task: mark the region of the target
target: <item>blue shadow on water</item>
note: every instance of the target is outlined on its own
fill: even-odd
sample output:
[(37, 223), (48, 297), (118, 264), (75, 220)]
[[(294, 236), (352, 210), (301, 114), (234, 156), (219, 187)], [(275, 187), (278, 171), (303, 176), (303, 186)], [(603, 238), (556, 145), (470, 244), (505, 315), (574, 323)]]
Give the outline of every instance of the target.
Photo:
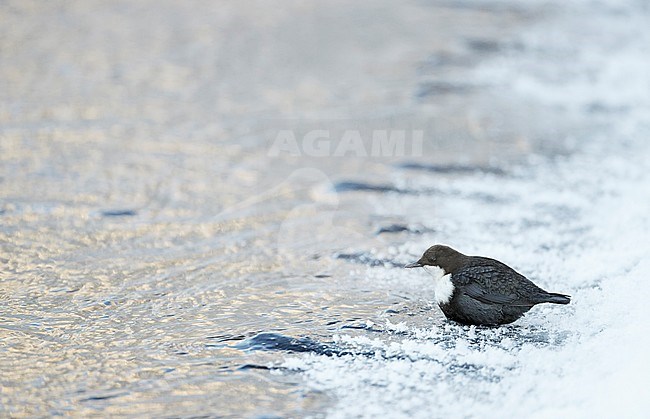
[(102, 216), (107, 217), (116, 217), (133, 216), (137, 215), (137, 211), (129, 209), (117, 209), (113, 210), (105, 210), (101, 211)]

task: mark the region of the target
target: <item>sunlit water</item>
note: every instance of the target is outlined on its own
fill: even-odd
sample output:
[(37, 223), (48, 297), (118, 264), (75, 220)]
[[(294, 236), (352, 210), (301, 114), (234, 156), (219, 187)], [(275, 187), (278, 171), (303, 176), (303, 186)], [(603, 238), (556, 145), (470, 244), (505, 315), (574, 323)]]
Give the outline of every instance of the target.
[[(306, 416), (534, 417), (644, 415), (648, 408), (647, 319), (650, 149), (649, 11), (644, 2), (580, 3), (461, 2), (348, 4), (287, 2), (281, 7), (206, 3), (10, 3), (0, 8), (0, 263), (0, 411), (1, 415)], [(433, 243), (447, 243), (466, 253), (490, 256), (508, 263), (548, 290), (573, 295), (571, 306), (537, 306), (515, 324), (500, 328), (463, 327), (447, 321), (433, 303), (433, 286), (426, 272), (400, 269)], [(424, 155), (325, 157), (269, 153), (278, 130), (292, 130), (298, 137), (314, 129), (329, 129), (335, 142), (345, 130), (369, 131), (387, 128), (425, 131)]]

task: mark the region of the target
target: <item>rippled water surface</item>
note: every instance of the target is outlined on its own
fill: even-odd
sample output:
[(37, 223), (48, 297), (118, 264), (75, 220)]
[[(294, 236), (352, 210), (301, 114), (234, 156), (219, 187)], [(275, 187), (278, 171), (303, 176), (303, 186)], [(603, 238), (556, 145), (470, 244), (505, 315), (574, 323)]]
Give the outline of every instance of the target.
[[(0, 416), (98, 415), (133, 416), (336, 417), (478, 417), (644, 416), (648, 408), (647, 317), (650, 166), (650, 50), (649, 11), (644, 2), (361, 2), (245, 2), (20, 2), (0, 5)], [(538, 306), (516, 323), (500, 328), (464, 327), (447, 321), (433, 302), (433, 285), (427, 273), (401, 269), (434, 243), (447, 243), (466, 253), (492, 256), (511, 265), (544, 288), (573, 295), (570, 306)], [(423, 132), (423, 153), (372, 154), (371, 132), (386, 129)], [(279, 132), (288, 130), (299, 139), (313, 130), (328, 130), (330, 151), (321, 157), (300, 147), (298, 153), (271, 151)], [(360, 132), (365, 152), (335, 153), (346, 130)]]

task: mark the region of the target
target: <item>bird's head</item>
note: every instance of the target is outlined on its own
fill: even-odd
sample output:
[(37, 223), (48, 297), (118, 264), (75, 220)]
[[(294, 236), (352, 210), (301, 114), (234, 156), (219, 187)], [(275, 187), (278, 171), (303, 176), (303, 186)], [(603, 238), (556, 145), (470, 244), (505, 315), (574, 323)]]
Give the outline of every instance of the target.
[(459, 252), (445, 245), (434, 245), (424, 252), (421, 258), (417, 262), (406, 265), (405, 268), (411, 268), (431, 266), (442, 269), (445, 273), (450, 273), (462, 265), (463, 260), (466, 256)]

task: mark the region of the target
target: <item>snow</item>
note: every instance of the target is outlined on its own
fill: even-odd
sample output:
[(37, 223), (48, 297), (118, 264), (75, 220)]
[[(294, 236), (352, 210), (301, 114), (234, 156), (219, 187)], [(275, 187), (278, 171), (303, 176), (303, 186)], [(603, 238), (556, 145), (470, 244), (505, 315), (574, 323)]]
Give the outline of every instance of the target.
[[(602, 116), (584, 138), (578, 138), (579, 150), (569, 156), (533, 157), (510, 175), (479, 174), (449, 178), (442, 184), (425, 175), (395, 180), (422, 189), (434, 186), (448, 192), (444, 200), (428, 195), (377, 199), (378, 213), (403, 216), (411, 223), (436, 229), (386, 253), (405, 261), (415, 260), (433, 243), (447, 243), (465, 254), (478, 254), (502, 260), (547, 290), (572, 295), (570, 306), (540, 305), (511, 326), (496, 328), (467, 327), (445, 322), (439, 317), (394, 323), (386, 318), (385, 333), (366, 336), (340, 334), (336, 343), (359, 353), (337, 357), (313, 355), (288, 356), (282, 365), (291, 373), (300, 372), (309, 388), (334, 394), (337, 403), (327, 412), (331, 418), (356, 417), (646, 417), (650, 406), (650, 363), (645, 359), (650, 342), (646, 320), (650, 298), (650, 216), (650, 28), (647, 11), (640, 2), (575, 2), (562, 7), (566, 10), (530, 30), (522, 40), (525, 52), (478, 68), (477, 77), (491, 80), (516, 94), (584, 116), (586, 106), (595, 104), (613, 111)], [(412, 280), (431, 281), (424, 271), (368, 268), (368, 280), (406, 288)], [(430, 288), (422, 288), (422, 297), (434, 300)], [(571, 56), (571, 62), (556, 59)]]

